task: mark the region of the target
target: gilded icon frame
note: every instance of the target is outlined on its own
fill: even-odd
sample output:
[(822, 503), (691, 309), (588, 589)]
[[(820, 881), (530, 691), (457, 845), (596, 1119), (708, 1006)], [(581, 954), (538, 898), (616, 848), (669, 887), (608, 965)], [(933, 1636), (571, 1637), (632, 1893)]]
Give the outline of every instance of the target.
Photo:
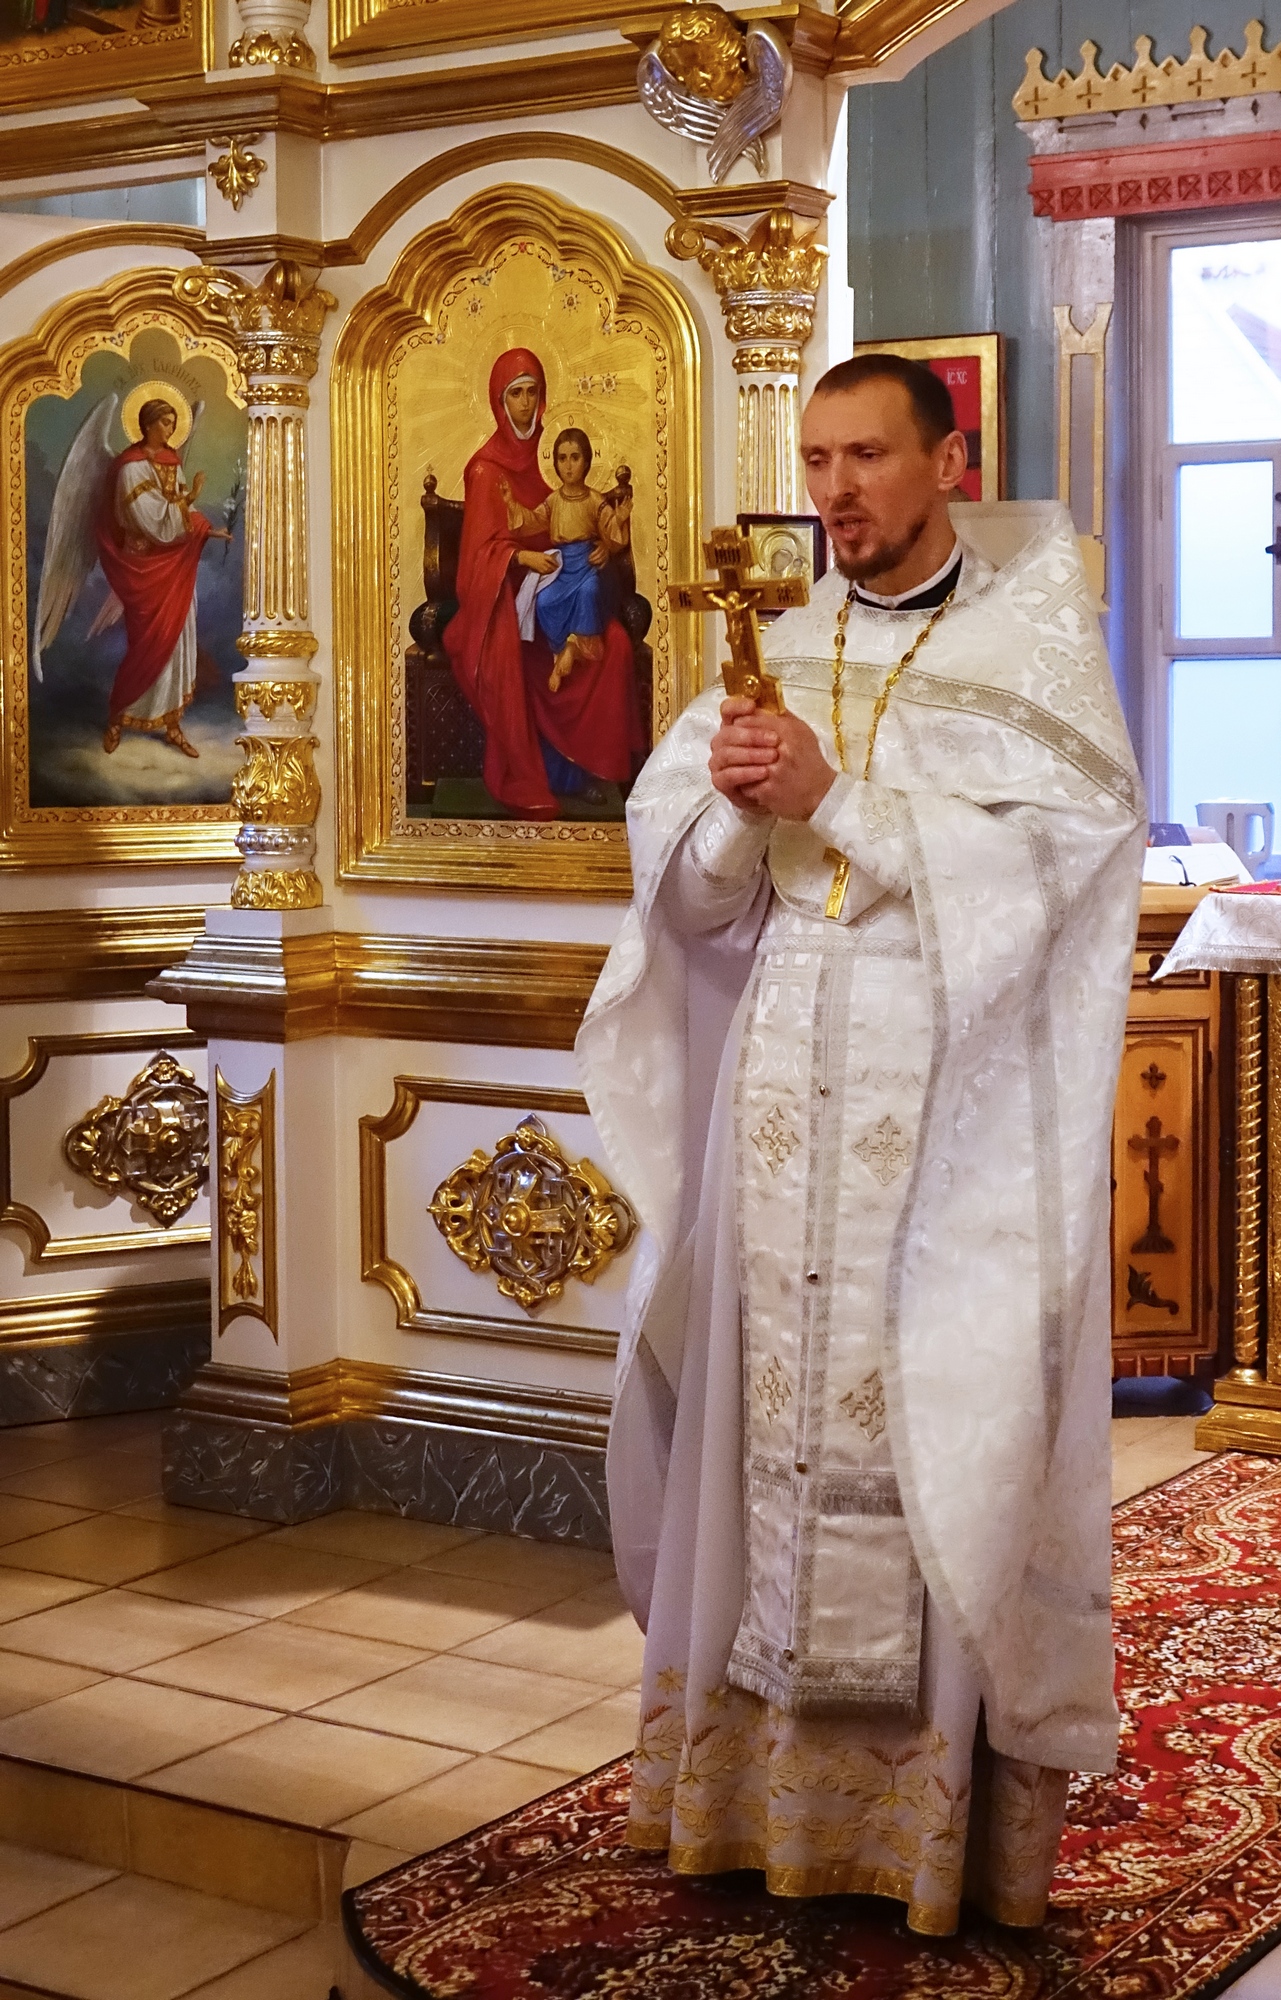
[(503, 184), (480, 192), (406, 246), (385, 283), (359, 301), (339, 336), (332, 369), (334, 634), (338, 769), (338, 872), (342, 879), (417, 881), (458, 889), (610, 897), (628, 897), (632, 878), (622, 820), (412, 820), (403, 801), (405, 758), (405, 641), (409, 580), (402, 586), (401, 520), (414, 503), (409, 472), (400, 462), (397, 377), (410, 344), (431, 341), (443, 299), (472, 273), (480, 281), (510, 243), (531, 243), (564, 271), (578, 273), (615, 323), (643, 329), (653, 343), (665, 406), (654, 426), (653, 490), (658, 511), (652, 584), (654, 675), (653, 733), (656, 741), (702, 684), (701, 632), (674, 630), (666, 600), (666, 582), (696, 572), (701, 556), (699, 336), (686, 300), (666, 276), (639, 261), (608, 224), (539, 188)]
[(979, 412), (981, 493), (964, 496), (986, 502), (1006, 498), (1006, 373), (1005, 336), (990, 332), (960, 336), (859, 342), (851, 349), (854, 356), (886, 352), (924, 363), (977, 359), (980, 364)]
[(0, 46), (0, 112), (28, 108), (36, 92), (42, 104), (65, 104), (97, 97), (125, 98), (150, 84), (194, 81), (214, 64), (212, 0), (152, 0), (151, 19), (140, 19), (123, 31), (108, 23), (109, 33), (86, 32), (81, 41), (61, 39), (76, 30), (59, 28), (47, 39), (31, 30)]
[(0, 409), (6, 482), (12, 498), (0, 537), (0, 849), (0, 868), (41, 866), (86, 867), (132, 864), (206, 863), (235, 866), (239, 859), (234, 843), (241, 816), (232, 804), (59, 805), (32, 807), (29, 801), (30, 719), (28, 686), (26, 412), (40, 396), (75, 394), (88, 359), (104, 349), (127, 354), (136, 335), (154, 329), (172, 334), (183, 358), (210, 357), (222, 365), (235, 398), (243, 398), (243, 376), (232, 344), (214, 333), (176, 298), (173, 269), (153, 267), (129, 271), (92, 290), (73, 294), (51, 309), (31, 333), (0, 348)]

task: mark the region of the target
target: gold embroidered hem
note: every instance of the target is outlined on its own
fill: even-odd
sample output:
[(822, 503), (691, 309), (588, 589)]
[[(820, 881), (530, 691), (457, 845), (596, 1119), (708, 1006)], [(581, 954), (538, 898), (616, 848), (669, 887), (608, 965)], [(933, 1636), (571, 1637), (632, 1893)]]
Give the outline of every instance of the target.
[(172, 728), (176, 727), (194, 699), (194, 689), (187, 693), (179, 705), (154, 718), (139, 718), (126, 711), (112, 717), (112, 725), (122, 729), (151, 734), (165, 734)]
[(654, 1678), (652, 1700), (646, 1699), (635, 1757), (628, 1844), (651, 1852), (667, 1848), (674, 1872), (700, 1875), (759, 1868), (768, 1893), (784, 1897), (861, 1894), (886, 1896), (906, 1904), (908, 1928), (924, 1935), (945, 1936), (956, 1930), (963, 1892), (999, 1923), (1035, 1928), (1044, 1918), (1066, 1803), (1068, 1776), (993, 1754), (976, 1722), (977, 1694), (953, 1716), (944, 1698), (923, 1719), (795, 1717), (738, 1688), (722, 1687), (689, 1702), (680, 1671), (668, 1668)]

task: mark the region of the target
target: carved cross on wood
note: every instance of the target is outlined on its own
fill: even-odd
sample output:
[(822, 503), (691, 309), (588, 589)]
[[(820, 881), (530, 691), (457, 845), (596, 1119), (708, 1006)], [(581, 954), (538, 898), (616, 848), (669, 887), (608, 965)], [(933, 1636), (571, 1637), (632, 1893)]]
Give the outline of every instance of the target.
[(669, 585), (668, 596), (672, 609), (699, 612), (722, 610), (726, 616), (731, 659), (723, 664), (722, 673), (727, 694), (753, 699), (760, 711), (782, 714), (784, 707), (781, 684), (766, 671), (761, 654), (758, 611), (800, 607), (808, 602), (808, 586), (803, 578), (768, 578), (754, 574), (754, 554), (749, 537), (736, 528), (714, 528), (704, 545), (706, 563), (717, 572), (717, 580)]
[(1140, 1073), (1140, 1080), (1155, 1094), (1161, 1087), (1167, 1079), (1165, 1073), (1159, 1069), (1154, 1058), (1146, 1070)]
[(1144, 1175), (1149, 1197), (1148, 1224), (1143, 1236), (1132, 1245), (1133, 1252), (1140, 1254), (1168, 1253), (1174, 1251), (1176, 1246), (1162, 1231), (1160, 1217), (1160, 1202), (1165, 1189), (1159, 1175), (1161, 1158), (1170, 1158), (1179, 1150), (1180, 1142), (1176, 1136), (1164, 1133), (1161, 1119), (1154, 1116), (1147, 1121), (1144, 1137), (1132, 1136), (1128, 1141), (1129, 1152), (1139, 1157), (1146, 1156), (1148, 1163)]

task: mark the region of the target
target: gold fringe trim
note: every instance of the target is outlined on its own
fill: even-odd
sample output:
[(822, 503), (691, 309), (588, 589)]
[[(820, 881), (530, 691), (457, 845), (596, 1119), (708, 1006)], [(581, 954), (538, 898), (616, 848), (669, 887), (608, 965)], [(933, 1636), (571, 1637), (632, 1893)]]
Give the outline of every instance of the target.
[[(780, 1867), (770, 1862), (765, 1847), (753, 1841), (704, 1846), (671, 1844), (668, 1863), (676, 1874), (702, 1875), (752, 1869), (764, 1872), (767, 1893), (784, 1898), (804, 1898), (842, 1894), (880, 1896), (907, 1904), (907, 1926), (916, 1933), (929, 1936), (949, 1936), (956, 1932), (960, 1911), (958, 1904), (934, 1905), (917, 1901), (914, 1879), (907, 1871), (837, 1862), (809, 1867)], [(647, 1827), (647, 1836), (659, 1830)]]
[(110, 718), (111, 725), (126, 729), (149, 734), (165, 733), (170, 727), (178, 724), (194, 699), (194, 690), (184, 698), (180, 705), (157, 718), (136, 718), (127, 711)]

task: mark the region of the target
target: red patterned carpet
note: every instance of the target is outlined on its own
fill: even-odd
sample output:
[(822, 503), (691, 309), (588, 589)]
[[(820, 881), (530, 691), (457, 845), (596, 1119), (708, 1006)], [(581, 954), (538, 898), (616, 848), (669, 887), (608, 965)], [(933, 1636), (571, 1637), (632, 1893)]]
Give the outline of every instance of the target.
[(766, 1897), (753, 1874), (698, 1880), (671, 1876), (661, 1859), (622, 1847), (629, 1768), (626, 1759), (353, 1891), (344, 1899), (347, 1927), (361, 1959), (393, 1992), (451, 2000), (873, 2000), (1211, 2000), (1281, 1935), (1281, 1461), (1229, 1453), (1115, 1510), (1115, 1612), (1124, 1731), (1119, 1772), (1074, 1786), (1048, 1925), (1037, 1934), (1007, 1932), (977, 1919), (954, 1940), (923, 1940), (905, 1931), (896, 1905), (854, 1897), (791, 1903)]

